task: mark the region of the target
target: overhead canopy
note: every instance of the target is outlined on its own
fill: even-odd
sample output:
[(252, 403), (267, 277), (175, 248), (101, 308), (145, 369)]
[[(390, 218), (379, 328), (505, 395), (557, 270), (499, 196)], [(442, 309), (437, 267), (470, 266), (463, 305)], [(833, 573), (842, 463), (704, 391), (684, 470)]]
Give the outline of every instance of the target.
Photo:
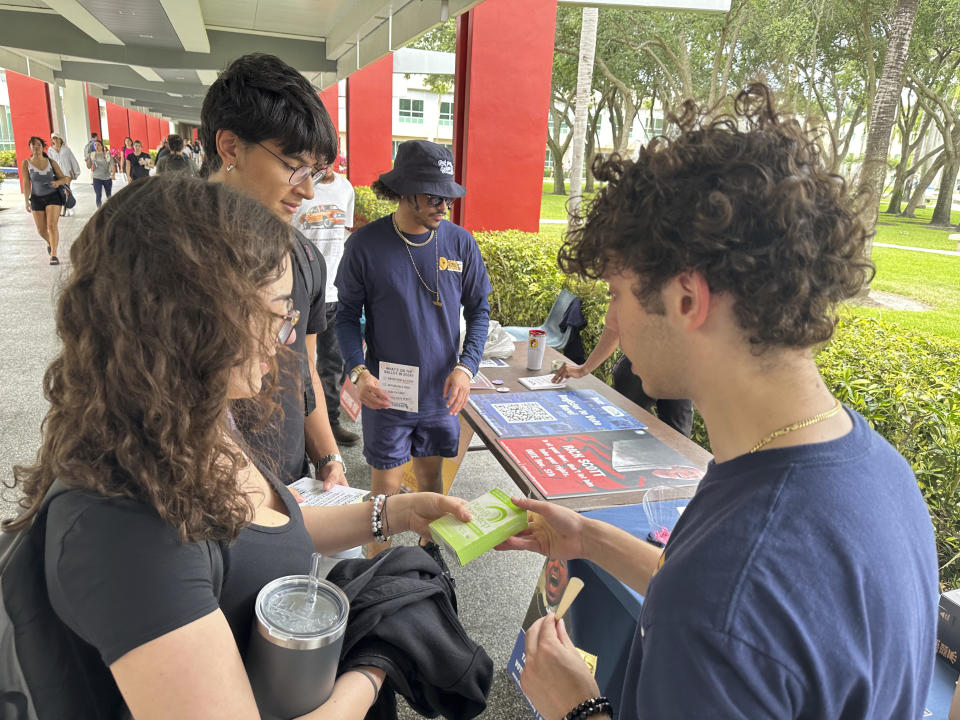
[[(91, 94), (177, 121), (199, 123), (199, 109), (207, 87), (230, 60), (251, 51), (276, 54), (305, 74), (319, 88), (326, 87), (408, 43), (423, 32), (480, 4), (482, 0), (299, 0), (273, 3), (265, 0), (0, 0), (0, 66), (49, 82), (61, 80), (87, 81)], [(561, 0), (561, 4), (697, 10), (728, 10), (730, 0), (594, 0), (589, 3)]]

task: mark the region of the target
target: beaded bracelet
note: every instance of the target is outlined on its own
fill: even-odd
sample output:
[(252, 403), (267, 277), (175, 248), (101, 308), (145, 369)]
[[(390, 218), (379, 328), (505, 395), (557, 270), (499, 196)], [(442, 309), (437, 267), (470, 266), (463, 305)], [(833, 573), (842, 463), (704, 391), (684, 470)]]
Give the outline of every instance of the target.
[(606, 696), (599, 696), (585, 701), (574, 708), (564, 716), (563, 720), (584, 720), (598, 714), (606, 713), (613, 717), (613, 707), (609, 700)]
[(383, 533), (383, 520), (387, 495), (383, 494), (379, 494), (374, 499), (371, 520), (371, 527), (373, 536), (379, 543), (387, 543), (387, 538)]

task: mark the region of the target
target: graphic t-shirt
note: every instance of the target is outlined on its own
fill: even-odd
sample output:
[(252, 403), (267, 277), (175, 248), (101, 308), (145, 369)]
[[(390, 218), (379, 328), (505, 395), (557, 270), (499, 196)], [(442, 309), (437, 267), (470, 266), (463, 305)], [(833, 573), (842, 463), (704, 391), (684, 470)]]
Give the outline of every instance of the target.
[(855, 426), (846, 436), (829, 442), (766, 450), (710, 466), (666, 545), (662, 567), (650, 582), (626, 672), (619, 718), (739, 718), (788, 720), (794, 718), (897, 719), (921, 717), (933, 670), (938, 597), (938, 566), (931, 519), (911, 469), (904, 459), (855, 412), (847, 410)]
[(314, 199), (304, 200), (293, 219), (293, 225), (312, 241), (325, 260), (327, 269), (327, 281), (325, 291), (326, 303), (338, 302), (337, 290), (334, 283), (347, 236), (347, 230), (354, 225), (354, 189), (348, 180), (340, 174), (334, 174), (334, 179), (328, 183), (318, 182), (314, 184)]
[[(366, 312), (365, 338), (367, 345), (366, 364), (373, 375), (379, 376), (378, 365), (381, 360), (419, 367), (419, 413), (437, 412), (444, 408), (443, 385), (457, 362), (463, 362), (475, 373), (479, 365), (488, 330), (490, 282), (476, 241), (468, 231), (446, 220), (441, 221), (434, 240), (419, 247), (408, 246), (394, 230), (391, 215), (359, 228), (347, 241), (336, 280), (339, 296), (336, 329), (346, 368), (352, 368), (364, 362), (359, 325), (361, 310)], [(461, 304), (467, 325), (462, 352), (459, 352)], [(431, 234), (425, 233), (419, 236), (407, 236), (413, 243), (424, 243)], [(438, 281), (441, 306), (434, 305)]]

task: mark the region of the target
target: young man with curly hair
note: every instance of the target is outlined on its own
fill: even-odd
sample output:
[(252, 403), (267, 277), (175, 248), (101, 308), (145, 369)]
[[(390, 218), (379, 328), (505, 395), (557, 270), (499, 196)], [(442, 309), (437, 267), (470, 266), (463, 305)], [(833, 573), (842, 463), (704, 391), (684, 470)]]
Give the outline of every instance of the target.
[[(851, 198), (843, 179), (826, 171), (817, 146), (794, 119), (779, 116), (767, 87), (755, 84), (737, 96), (732, 115), (710, 118), (688, 103), (674, 133), (643, 148), (635, 162), (612, 157), (595, 168), (599, 179), (608, 183), (559, 253), (564, 270), (607, 281), (623, 349), (653, 397), (692, 399), (704, 418), (715, 457), (663, 551), (624, 532), (549, 503), (517, 499), (517, 505), (540, 514), (530, 528), (501, 547), (535, 550), (558, 560), (584, 556), (646, 596), (624, 678), (618, 718), (920, 718), (931, 679), (938, 593), (937, 561), (931, 522), (910, 466), (860, 415), (838, 403), (822, 380), (814, 360), (815, 347), (829, 339), (836, 323), (835, 306), (858, 292), (873, 269), (863, 255), (867, 233), (858, 213), (868, 197)], [(524, 690), (545, 718), (614, 716), (560, 623), (550, 614), (527, 631)]]

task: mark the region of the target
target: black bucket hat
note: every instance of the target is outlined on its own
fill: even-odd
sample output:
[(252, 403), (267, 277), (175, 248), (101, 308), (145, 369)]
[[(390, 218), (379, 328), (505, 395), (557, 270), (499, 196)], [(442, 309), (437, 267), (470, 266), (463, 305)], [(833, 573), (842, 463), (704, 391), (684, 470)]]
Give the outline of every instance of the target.
[(464, 196), (466, 192), (465, 188), (454, 181), (453, 159), (451, 153), (446, 147), (428, 141), (418, 140), (410, 140), (401, 143), (398, 147), (393, 169), (379, 176), (379, 180), (391, 190), (401, 196), (428, 194), (450, 198), (459, 198)]

